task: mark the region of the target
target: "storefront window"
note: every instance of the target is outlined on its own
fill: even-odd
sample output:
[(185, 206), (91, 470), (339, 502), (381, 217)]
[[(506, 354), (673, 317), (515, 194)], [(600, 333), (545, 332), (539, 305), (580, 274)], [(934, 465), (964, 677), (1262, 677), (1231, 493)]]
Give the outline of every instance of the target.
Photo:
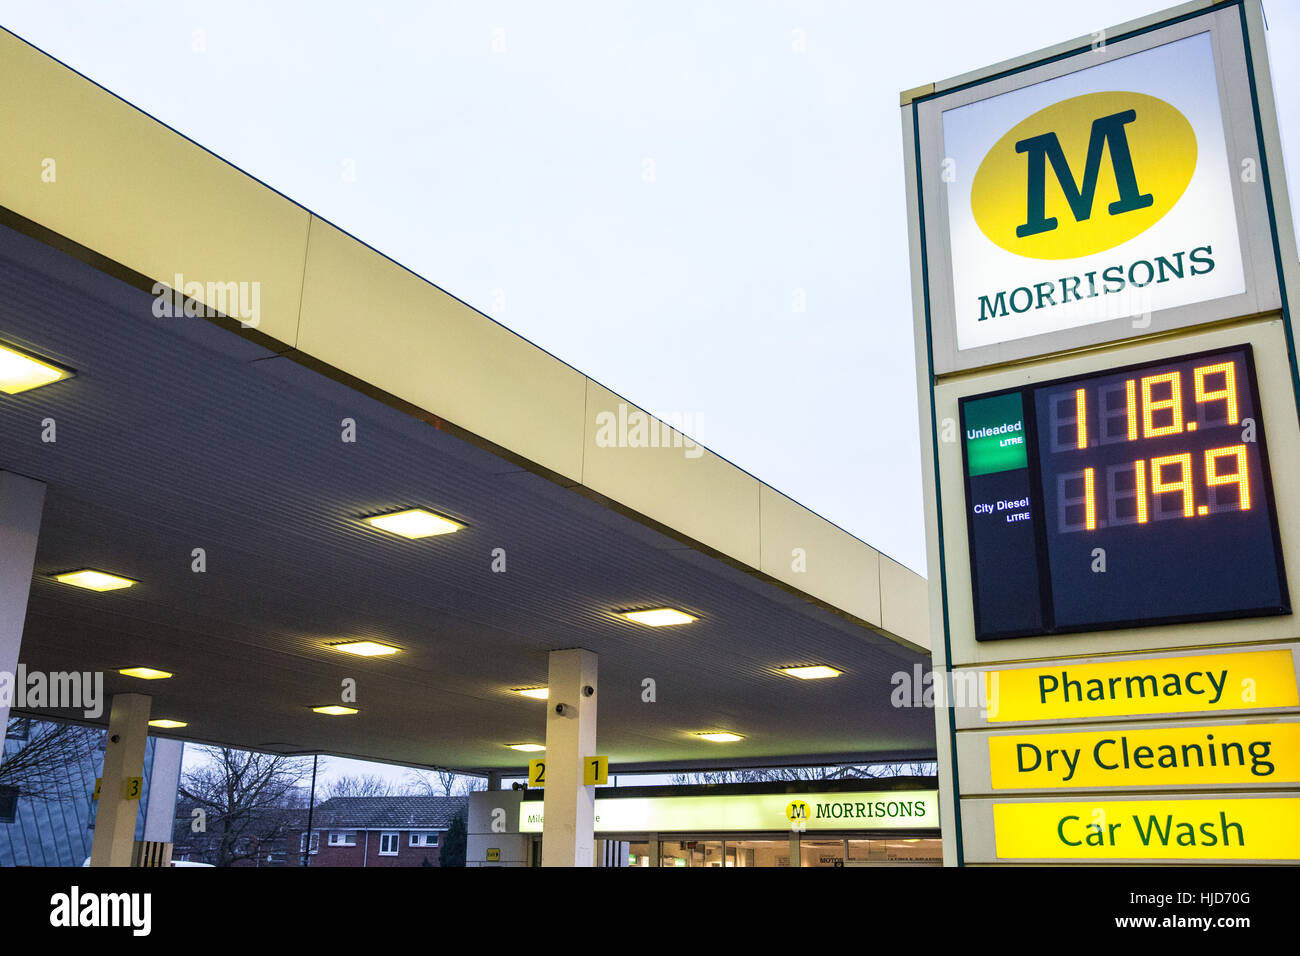
[(845, 851), (845, 840), (814, 840), (800, 839), (801, 865), (805, 867), (825, 867), (843, 864)]
[(886, 861), (893, 862), (942, 863), (942, 840), (937, 838), (925, 838), (927, 839), (886, 840)]
[(755, 840), (726, 840), (728, 866), (747, 867), (786, 867), (790, 865), (788, 839), (772, 840), (753, 839)]
[(889, 839), (848, 839), (848, 862), (853, 863), (942, 863), (942, 849), (941, 840), (936, 838), (910, 839), (893, 838)]

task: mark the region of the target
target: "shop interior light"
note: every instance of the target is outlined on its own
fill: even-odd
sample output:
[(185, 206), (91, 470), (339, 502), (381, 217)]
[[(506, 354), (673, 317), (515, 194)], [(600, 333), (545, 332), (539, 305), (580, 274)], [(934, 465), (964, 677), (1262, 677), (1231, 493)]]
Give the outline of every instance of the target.
[(72, 377), (74, 373), (69, 370), (61, 368), (17, 348), (0, 343), (0, 392), (13, 395)]
[(312, 709), (316, 713), (333, 716), (352, 715), (359, 713), (358, 709), (339, 705), (314, 706)]
[(348, 641), (335, 643), (331, 645), (336, 650), (354, 655), (366, 657), (391, 655), (399, 652), (398, 648), (368, 640)]
[(729, 732), (703, 732), (696, 735), (711, 742), (734, 742), (744, 739), (743, 735), (739, 735)]
[(696, 618), (677, 609), (666, 607), (662, 608), (620, 612), (620, 616), (628, 620), (648, 626), (655, 627), (683, 624), (693, 622)]
[(780, 668), (782, 672), (790, 676), (805, 680), (820, 679), (840, 676), (842, 672), (834, 668), (824, 665), (810, 665)]
[(55, 575), (55, 579), (62, 583), (95, 591), (102, 592), (128, 588), (137, 583), (133, 580), (93, 569), (84, 569)]
[(171, 678), (173, 673), (148, 667), (133, 667), (123, 668), (119, 670), (119, 674), (145, 680), (154, 680)]
[(368, 517), (363, 520), (379, 529), (411, 539), (415, 539), (456, 532), (466, 526), (444, 516), (422, 509), (412, 509), (398, 512)]

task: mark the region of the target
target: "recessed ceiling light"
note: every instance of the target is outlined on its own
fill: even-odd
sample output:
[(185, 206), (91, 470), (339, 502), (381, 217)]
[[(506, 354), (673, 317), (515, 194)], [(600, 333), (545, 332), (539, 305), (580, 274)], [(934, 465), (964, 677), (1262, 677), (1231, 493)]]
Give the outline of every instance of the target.
[(549, 691), (548, 687), (536, 687), (532, 688), (515, 688), (514, 692), (526, 697), (543, 700), (548, 699)]
[(657, 627), (675, 625), (693, 622), (696, 618), (677, 609), (665, 607), (654, 609), (620, 612), (620, 615), (628, 620), (648, 626)]
[(145, 680), (153, 680), (170, 678), (174, 675), (170, 672), (147, 667), (131, 667), (118, 670), (121, 675), (132, 677)]
[(416, 539), (455, 532), (463, 529), (464, 525), (449, 518), (421, 509), (411, 509), (405, 511), (368, 517), (363, 520), (376, 528), (411, 539)]
[(0, 391), (12, 395), (72, 377), (73, 372), (54, 365), (24, 351), (8, 345), (0, 344)]
[(696, 734), (703, 739), (713, 742), (732, 742), (744, 739), (743, 736), (728, 732), (705, 732)]
[(136, 581), (104, 572), (91, 569), (84, 569), (55, 575), (55, 579), (59, 582), (99, 592), (128, 588), (134, 585)]
[(331, 645), (335, 650), (363, 657), (391, 655), (399, 652), (398, 648), (368, 640), (361, 641), (350, 641), (335, 643)]
[(546, 749), (544, 745), (532, 743), (520, 743), (507, 745), (511, 749), (524, 752), (540, 752)]
[(353, 715), (359, 713), (358, 709), (339, 705), (313, 706), (312, 710), (317, 713), (334, 716), (349, 715)]
[(149, 720), (149, 726), (164, 729), (175, 729), (188, 726), (188, 722), (164, 718)]
[(790, 676), (807, 680), (827, 678), (840, 676), (842, 672), (834, 668), (824, 665), (810, 665), (780, 668), (782, 672)]

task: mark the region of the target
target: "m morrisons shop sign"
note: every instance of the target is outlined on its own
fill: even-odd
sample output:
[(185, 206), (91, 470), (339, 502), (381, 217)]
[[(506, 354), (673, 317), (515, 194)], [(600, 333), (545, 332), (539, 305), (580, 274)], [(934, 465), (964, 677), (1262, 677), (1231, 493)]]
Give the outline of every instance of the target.
[[(597, 797), (595, 804), (595, 831), (599, 833), (741, 832), (837, 830), (911, 830), (939, 828), (937, 790), (784, 794), (780, 793), (647, 797)], [(543, 802), (527, 800), (521, 803), (520, 831), (541, 833), (543, 825)]]

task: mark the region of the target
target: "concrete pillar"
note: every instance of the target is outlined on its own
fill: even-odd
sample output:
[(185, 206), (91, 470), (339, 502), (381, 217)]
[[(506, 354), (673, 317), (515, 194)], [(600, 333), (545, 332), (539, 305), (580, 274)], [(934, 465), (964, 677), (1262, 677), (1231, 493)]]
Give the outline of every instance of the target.
[(572, 866), (591, 867), (594, 863), (594, 786), (583, 785), (583, 759), (596, 755), (597, 683), (597, 654), (581, 649), (551, 651), (549, 658), (548, 683), (549, 692), (546, 743), (542, 855), (542, 866)]
[[(11, 676), (5, 683), (14, 688), (25, 619), (33, 572), (35, 555), (46, 487), (44, 483), (7, 472), (0, 472), (0, 671)], [(0, 701), (0, 743), (9, 717), (10, 701), (7, 693)]]
[[(528, 856), (532, 835), (520, 832), (519, 825), (523, 792), (497, 790), (471, 792), (469, 796), (469, 805), (466, 860), (466, 866), (504, 866), (519, 867), (528, 865)], [(496, 859), (488, 860), (490, 854)]]
[(108, 731), (92, 847), (91, 862), (92, 867), (127, 867), (131, 865), (135, 830), (140, 803), (139, 794), (129, 798), (126, 786), (128, 779), (142, 776), (151, 698), (140, 694), (118, 694), (112, 698)]
[(156, 737), (149, 781), (149, 798), (147, 803), (143, 841), (173, 843), (176, 802), (183, 757), (184, 741)]
[(502, 788), (502, 783), (503, 773), (500, 771), (489, 771), (487, 778), (487, 791), (500, 791)]

